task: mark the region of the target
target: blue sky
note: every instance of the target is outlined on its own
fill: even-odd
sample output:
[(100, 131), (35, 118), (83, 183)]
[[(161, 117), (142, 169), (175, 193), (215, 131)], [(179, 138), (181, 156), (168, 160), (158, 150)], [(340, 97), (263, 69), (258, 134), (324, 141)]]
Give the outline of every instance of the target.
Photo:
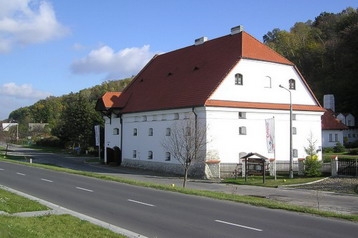
[(121, 79), (134, 75), (156, 54), (170, 51), (192, 45), (197, 38), (205, 36), (211, 39), (229, 34), (232, 27), (243, 24), (245, 31), (261, 41), (264, 34), (276, 28), (287, 31), (297, 22), (312, 20), (322, 12), (338, 13), (349, 7), (358, 8), (358, 0), (302, 0), (298, 1), (276, 0), (135, 0), (93, 0), (89, 1), (69, 0), (0, 0), (0, 120), (8, 118), (10, 112), (21, 107), (29, 106), (49, 96), (59, 96), (101, 84), (106, 80)]

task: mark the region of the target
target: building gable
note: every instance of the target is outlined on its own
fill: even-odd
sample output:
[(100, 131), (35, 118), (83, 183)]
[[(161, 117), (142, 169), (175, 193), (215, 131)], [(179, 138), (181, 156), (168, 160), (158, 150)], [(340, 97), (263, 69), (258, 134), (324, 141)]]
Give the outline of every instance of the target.
[(121, 109), (123, 113), (160, 110), (190, 107), (204, 106), (211, 95), (237, 63), (242, 59), (250, 59), (268, 62), (273, 62), (293, 66), (293, 63), (288, 60), (257, 40), (253, 37), (245, 32), (242, 31), (236, 34), (232, 34), (190, 46), (160, 55), (155, 56), (142, 70), (133, 80), (113, 104), (113, 106)]

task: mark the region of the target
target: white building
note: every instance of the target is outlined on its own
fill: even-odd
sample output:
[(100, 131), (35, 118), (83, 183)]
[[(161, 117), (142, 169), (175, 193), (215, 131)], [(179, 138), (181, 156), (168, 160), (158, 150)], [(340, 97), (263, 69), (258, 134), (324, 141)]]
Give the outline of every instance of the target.
[(349, 128), (341, 122), (338, 118), (336, 118), (334, 111), (331, 109), (327, 109), (323, 116), (322, 117), (322, 146), (323, 148), (330, 147), (335, 147), (339, 142), (342, 146), (344, 143), (344, 132)]
[[(199, 122), (205, 124), (208, 143), (206, 149), (207, 159), (198, 163), (195, 173), (208, 176), (211, 162), (236, 165), (244, 153), (255, 152), (269, 158), (288, 162), (290, 154), (290, 115), (289, 111), (291, 98), (293, 112), (292, 123), (293, 159), (306, 158), (304, 147), (308, 146), (308, 139), (312, 135), (317, 142), (317, 147), (321, 147), (321, 116), (324, 111), (295, 65), (242, 30), (240, 26), (232, 29), (231, 34), (211, 40), (205, 37), (197, 39), (193, 45), (156, 56), (145, 66), (122, 93), (108, 93), (98, 100), (96, 110), (104, 112), (105, 118), (105, 148), (116, 148), (121, 165), (177, 172), (181, 172), (176, 159), (171, 157), (163, 148), (161, 143), (174, 124), (192, 116)], [(275, 153), (269, 153), (267, 148), (265, 119), (274, 118)], [(215, 154), (215, 158), (208, 156)], [(106, 155), (104, 160), (108, 162)]]

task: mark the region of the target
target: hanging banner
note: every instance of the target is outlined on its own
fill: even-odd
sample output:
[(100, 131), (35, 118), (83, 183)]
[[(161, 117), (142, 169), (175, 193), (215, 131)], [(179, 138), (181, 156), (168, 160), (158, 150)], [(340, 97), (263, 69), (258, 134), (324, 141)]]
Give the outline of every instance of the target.
[(265, 119), (266, 131), (266, 140), (268, 153), (274, 153), (275, 151), (275, 127), (274, 118), (269, 118), (271, 119)]
[(100, 125), (96, 125), (94, 126), (95, 134), (95, 144), (96, 146), (100, 146)]

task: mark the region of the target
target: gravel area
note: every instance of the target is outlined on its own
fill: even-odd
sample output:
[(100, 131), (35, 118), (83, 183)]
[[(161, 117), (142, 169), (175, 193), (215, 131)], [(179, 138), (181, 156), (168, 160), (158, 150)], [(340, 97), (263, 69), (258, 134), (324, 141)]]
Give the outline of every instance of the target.
[(317, 182), (312, 183), (303, 185), (296, 186), (294, 187), (298, 188), (313, 190), (328, 191), (347, 194), (354, 194), (358, 195), (358, 179), (357, 177), (351, 178), (353, 177), (330, 177)]

